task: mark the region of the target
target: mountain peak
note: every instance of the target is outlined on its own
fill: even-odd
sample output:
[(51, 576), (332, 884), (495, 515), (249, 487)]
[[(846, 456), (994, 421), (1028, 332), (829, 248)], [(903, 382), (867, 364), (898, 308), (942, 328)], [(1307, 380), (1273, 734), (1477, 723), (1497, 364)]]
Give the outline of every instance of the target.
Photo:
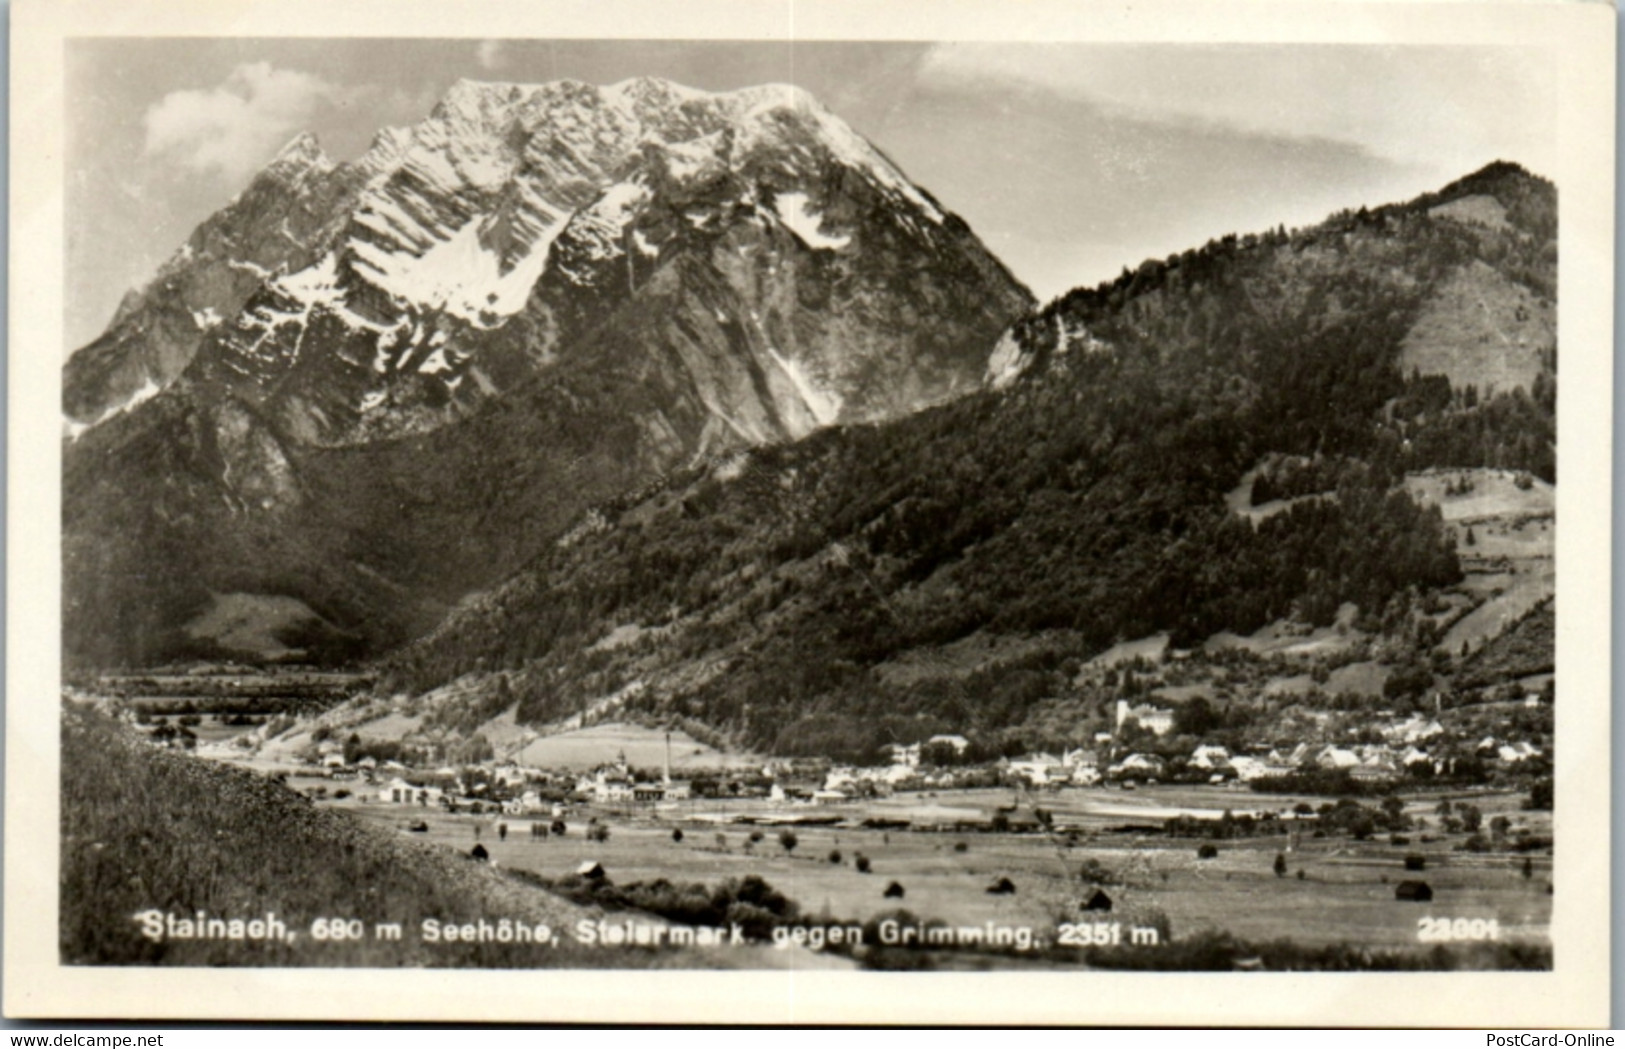
[(1449, 198), (1480, 193), (1495, 195), (1505, 191), (1519, 192), (1542, 187), (1551, 187), (1546, 179), (1532, 173), (1517, 163), (1504, 160), (1497, 160), (1443, 187), (1439, 192), (1439, 196)]
[(274, 167), (292, 167), (302, 169), (316, 168), (325, 170), (333, 167), (333, 163), (322, 148), (316, 136), (307, 130), (298, 134), (282, 147), (270, 164)]

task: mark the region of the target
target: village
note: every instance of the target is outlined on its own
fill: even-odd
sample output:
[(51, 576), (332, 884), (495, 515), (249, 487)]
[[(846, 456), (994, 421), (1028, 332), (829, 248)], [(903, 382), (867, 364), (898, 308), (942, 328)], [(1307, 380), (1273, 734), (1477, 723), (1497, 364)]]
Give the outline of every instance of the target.
[(282, 783), (314, 806), (346, 813), (404, 838), (535, 881), (580, 903), (634, 910), (757, 878), (809, 914), (856, 922), (943, 921), (1031, 929), (1041, 940), (1099, 911), (1162, 942), (1201, 932), (1322, 947), (1412, 950), (1439, 916), (1476, 922), (1503, 943), (1545, 949), (1551, 912), (1550, 686), (1536, 682), (1531, 690), (1452, 708), (1425, 702), (1356, 711), (1297, 709), (1265, 739), (1223, 728), (1197, 733), (1201, 702), (1123, 697), (1107, 707), (1105, 726), (1085, 745), (1002, 755), (970, 735), (939, 733), (885, 747), (883, 760), (865, 764), (720, 751), (675, 726), (612, 718), (533, 737), (500, 755), (478, 740), (442, 747), (422, 738), (385, 738), (329, 717), (164, 707), (140, 697), (73, 696), (96, 703), (156, 747), (252, 770)]
[[(756, 764), (706, 768), (685, 760), (674, 774), (670, 731), (664, 733), (665, 759), (659, 767), (636, 767), (612, 752), (585, 768), (543, 767), (492, 757), (476, 762), (432, 764), (378, 755), (403, 748), (373, 746), (357, 735), (312, 740), (301, 760), (282, 769), (331, 784), (321, 796), (340, 795), (373, 803), (556, 820), (578, 805), (663, 808), (702, 801), (755, 800), (787, 815), (803, 810), (831, 809), (899, 795), (1003, 788), (1042, 795), (1073, 787), (1130, 791), (1160, 785), (1209, 786), (1235, 795), (1225, 807), (1264, 814), (1282, 807), (1270, 804), (1272, 792), (1377, 795), (1403, 791), (1522, 786), (1549, 774), (1551, 758), (1535, 731), (1520, 731), (1509, 721), (1501, 731), (1463, 737), (1434, 715), (1377, 711), (1335, 740), (1245, 743), (1235, 747), (1175, 733), (1174, 709), (1118, 700), (1114, 731), (1098, 733), (1093, 746), (986, 758), (965, 736), (949, 733), (888, 747), (889, 763), (858, 766), (813, 759), (768, 758)], [(250, 732), (199, 744), (187, 726), (159, 718), (141, 727), (160, 745), (197, 748), (199, 755), (234, 760), (253, 750), (259, 734)], [(1529, 693), (1515, 707), (1533, 716), (1551, 709), (1541, 695)], [(177, 721), (202, 721), (194, 714)]]

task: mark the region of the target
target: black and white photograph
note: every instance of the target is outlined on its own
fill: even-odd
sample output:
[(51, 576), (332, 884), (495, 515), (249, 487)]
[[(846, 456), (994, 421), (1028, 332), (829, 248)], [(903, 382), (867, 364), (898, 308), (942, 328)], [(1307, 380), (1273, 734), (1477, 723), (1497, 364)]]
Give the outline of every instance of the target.
[[(6, 856), (7, 1014), (72, 1015), (102, 986), (125, 1016), (587, 1020), (677, 1001), (661, 1018), (1217, 1022), (1219, 999), (1248, 1022), (1606, 1022), (1613, 57), (1613, 8), (1589, 4), (1155, 5), (1128, 15), (1102, 4), (638, 5), (492, 7), (401, 4), (397, 23), (359, 5), (273, 4), (228, 17), (195, 4), (24, 4), (13, 61), (55, 94), (13, 96), (13, 330), (11, 553)], [(230, 996), (243, 969), (272, 986), (353, 987), (327, 1002)], [(1265, 988), (1282, 971), (1335, 1000), (1303, 1014)], [(903, 979), (946, 1011), (887, 998)], [(591, 992), (551, 996), (532, 969)]]

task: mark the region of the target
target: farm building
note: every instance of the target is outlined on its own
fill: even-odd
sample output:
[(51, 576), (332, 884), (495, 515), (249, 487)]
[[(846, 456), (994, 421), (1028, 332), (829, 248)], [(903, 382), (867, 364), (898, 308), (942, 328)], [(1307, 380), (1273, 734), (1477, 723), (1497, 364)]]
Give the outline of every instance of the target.
[(1400, 882), (1396, 887), (1394, 899), (1402, 901), (1427, 902), (1433, 900), (1433, 892), (1431, 888), (1426, 882), (1415, 880), (1408, 880)]
[(438, 804), (444, 796), (444, 792), (438, 787), (417, 786), (397, 777), (387, 784), (379, 793), (379, 800), (385, 803), (407, 805), (421, 805)]

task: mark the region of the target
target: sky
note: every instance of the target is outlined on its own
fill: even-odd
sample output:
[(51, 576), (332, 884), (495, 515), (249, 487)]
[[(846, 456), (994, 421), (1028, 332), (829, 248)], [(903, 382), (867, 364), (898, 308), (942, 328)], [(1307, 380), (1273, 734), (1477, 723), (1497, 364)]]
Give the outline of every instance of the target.
[(1556, 69), (1551, 51), (1511, 46), (1241, 45), (1149, 44), (126, 38), (77, 38), (68, 46), (66, 325), (70, 351), (99, 335), (125, 292), (145, 283), (195, 226), (221, 207), (295, 134), (310, 130), (336, 161), (357, 158), (382, 126), (416, 124), (458, 78), (535, 83), (568, 77), (600, 85), (648, 74), (715, 91), (785, 81), (807, 89), (894, 160), (908, 176), (959, 215), (1042, 301), (1228, 233), (1313, 224), (1335, 210), (1406, 200), (1502, 158), (1547, 175), (1555, 168)]

